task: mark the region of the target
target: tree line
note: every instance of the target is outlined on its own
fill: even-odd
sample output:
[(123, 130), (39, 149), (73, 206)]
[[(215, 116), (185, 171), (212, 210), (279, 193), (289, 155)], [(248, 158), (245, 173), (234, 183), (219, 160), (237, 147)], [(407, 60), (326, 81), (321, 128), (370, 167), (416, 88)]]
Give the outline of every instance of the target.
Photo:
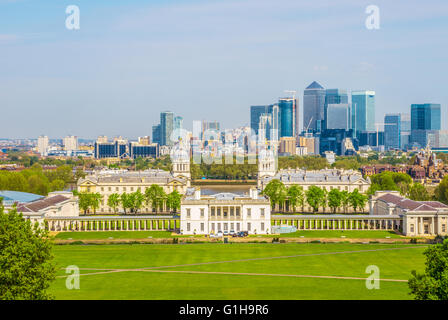
[(377, 191), (399, 191), (401, 195), (415, 201), (419, 201), (440, 200), (436, 198), (438, 197), (431, 196), (425, 186), (418, 182), (414, 183), (412, 179), (409, 175), (405, 173), (401, 173), (386, 171), (370, 176), (371, 181), (371, 185), (368, 190), (366, 194), (373, 195)]
[[(183, 196), (176, 190), (175, 190), (167, 194), (161, 186), (153, 184), (142, 193), (140, 190), (132, 193), (114, 193), (108, 196), (107, 205), (113, 209), (114, 213), (117, 213), (119, 208), (122, 208), (125, 214), (129, 213), (136, 214), (145, 206), (151, 206), (153, 212), (162, 211), (165, 207), (175, 212), (180, 209), (181, 197)], [(74, 194), (79, 197), (79, 207), (86, 215), (91, 209), (95, 215), (95, 212), (100, 206), (101, 201), (103, 201), (103, 196), (99, 193), (79, 192), (74, 190)]]
[(43, 170), (41, 164), (35, 163), (30, 168), (19, 171), (12, 171), (0, 170), (0, 190), (5, 190), (27, 192), (42, 195), (44, 196), (53, 191), (64, 190), (70, 183), (74, 183), (76, 178), (70, 165), (65, 165), (61, 166), (54, 170)]
[(357, 188), (353, 192), (343, 191), (336, 189), (328, 191), (324, 188), (320, 188), (316, 186), (311, 186), (308, 190), (304, 191), (303, 187), (299, 185), (293, 185), (286, 187), (279, 179), (275, 179), (269, 182), (263, 191), (263, 194), (269, 197), (271, 204), (273, 210), (287, 211), (288, 206), (290, 211), (296, 211), (297, 208), (301, 208), (303, 213), (305, 204), (307, 204), (313, 209), (313, 213), (317, 213), (321, 207), (325, 213), (326, 208), (330, 208), (334, 214), (339, 208), (343, 208), (345, 212), (350, 206), (354, 212), (360, 209), (363, 211), (369, 197), (359, 192)]

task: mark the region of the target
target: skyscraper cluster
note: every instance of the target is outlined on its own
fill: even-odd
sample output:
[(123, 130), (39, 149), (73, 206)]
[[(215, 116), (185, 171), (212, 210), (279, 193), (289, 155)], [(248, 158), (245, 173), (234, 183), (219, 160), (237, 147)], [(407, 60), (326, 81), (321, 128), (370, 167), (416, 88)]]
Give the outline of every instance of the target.
[[(357, 90), (350, 93), (343, 89), (327, 89), (314, 80), (304, 91), (303, 98), (303, 127), (300, 133), (298, 126), (299, 120), (298, 100), (293, 98), (280, 98), (277, 104), (257, 106), (250, 106), (251, 127), (261, 140), (279, 140), (279, 153), (304, 154), (304, 148), (308, 150), (308, 154), (323, 154), (327, 152), (333, 152), (339, 155), (350, 155), (360, 147), (372, 147), (381, 149), (405, 149), (415, 147), (424, 147), (428, 144), (432, 147), (447, 147), (448, 139), (448, 134), (440, 130), (441, 109), (440, 104), (412, 104), (410, 113), (389, 113), (384, 116), (384, 123), (376, 123), (375, 118), (375, 91), (369, 90)], [(297, 138), (293, 147), (291, 136)]]

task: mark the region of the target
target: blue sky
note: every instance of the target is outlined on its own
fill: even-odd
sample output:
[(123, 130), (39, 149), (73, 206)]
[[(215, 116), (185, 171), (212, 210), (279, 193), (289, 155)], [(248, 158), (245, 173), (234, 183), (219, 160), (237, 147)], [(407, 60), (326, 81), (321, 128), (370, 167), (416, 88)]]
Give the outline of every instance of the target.
[[(448, 53), (448, 0), (391, 0), (387, 1), (339, 0), (323, 0), (303, 1), (298, 0), (186, 1), (76, 1), (0, 0), (0, 100), (1, 116), (0, 137), (28, 138), (44, 134), (54, 138), (71, 134), (86, 138), (94, 138), (99, 135), (121, 135), (131, 138), (151, 134), (151, 126), (159, 122), (160, 111), (170, 110), (184, 117), (185, 127), (191, 128), (193, 120), (219, 120), (223, 129), (249, 124), (249, 105), (274, 103), (287, 90), (297, 90), (301, 105), (304, 88), (315, 79), (325, 87), (356, 90), (365, 89), (376, 91), (376, 117), (381, 123), (385, 112), (409, 112), (410, 103), (442, 103), (442, 127), (446, 124)], [(365, 27), (366, 7), (373, 4), (380, 8), (380, 30), (369, 30)], [(65, 25), (67, 5), (77, 5), (80, 9), (80, 30), (66, 30)]]

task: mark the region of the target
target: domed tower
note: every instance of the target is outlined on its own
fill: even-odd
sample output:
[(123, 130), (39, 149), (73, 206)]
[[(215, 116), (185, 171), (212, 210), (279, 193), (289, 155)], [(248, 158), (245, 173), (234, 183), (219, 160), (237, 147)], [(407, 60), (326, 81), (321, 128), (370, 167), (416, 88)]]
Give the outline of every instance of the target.
[(275, 155), (273, 151), (271, 150), (265, 150), (267, 149), (260, 151), (258, 158), (258, 187), (262, 187), (262, 182), (264, 178), (268, 177), (272, 177), (276, 175), (277, 171), (277, 160)]
[(187, 180), (187, 185), (190, 186), (191, 177), (190, 170), (190, 157), (188, 149), (179, 147), (173, 147), (170, 155), (172, 163), (172, 173), (173, 177), (183, 178)]

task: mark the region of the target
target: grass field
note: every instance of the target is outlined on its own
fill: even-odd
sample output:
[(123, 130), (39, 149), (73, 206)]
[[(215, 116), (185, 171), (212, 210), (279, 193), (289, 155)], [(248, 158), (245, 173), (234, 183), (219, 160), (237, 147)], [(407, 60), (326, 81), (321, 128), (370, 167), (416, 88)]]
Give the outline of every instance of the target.
[[(423, 271), (425, 258), (422, 254), (426, 246), (411, 245), (330, 243), (326, 244), (292, 244), (196, 244), (174, 245), (73, 245), (55, 246), (55, 256), (59, 269), (59, 276), (50, 289), (57, 299), (409, 299), (407, 283), (395, 280), (408, 280), (411, 270)], [(63, 268), (69, 265), (75, 265), (81, 268), (80, 290), (68, 290), (65, 286), (65, 272)], [(377, 265), (380, 269), (380, 278), (394, 281), (381, 281), (379, 290), (367, 290), (365, 280), (368, 276), (365, 271), (368, 265)], [(353, 277), (358, 279), (336, 278), (337, 277)]]

